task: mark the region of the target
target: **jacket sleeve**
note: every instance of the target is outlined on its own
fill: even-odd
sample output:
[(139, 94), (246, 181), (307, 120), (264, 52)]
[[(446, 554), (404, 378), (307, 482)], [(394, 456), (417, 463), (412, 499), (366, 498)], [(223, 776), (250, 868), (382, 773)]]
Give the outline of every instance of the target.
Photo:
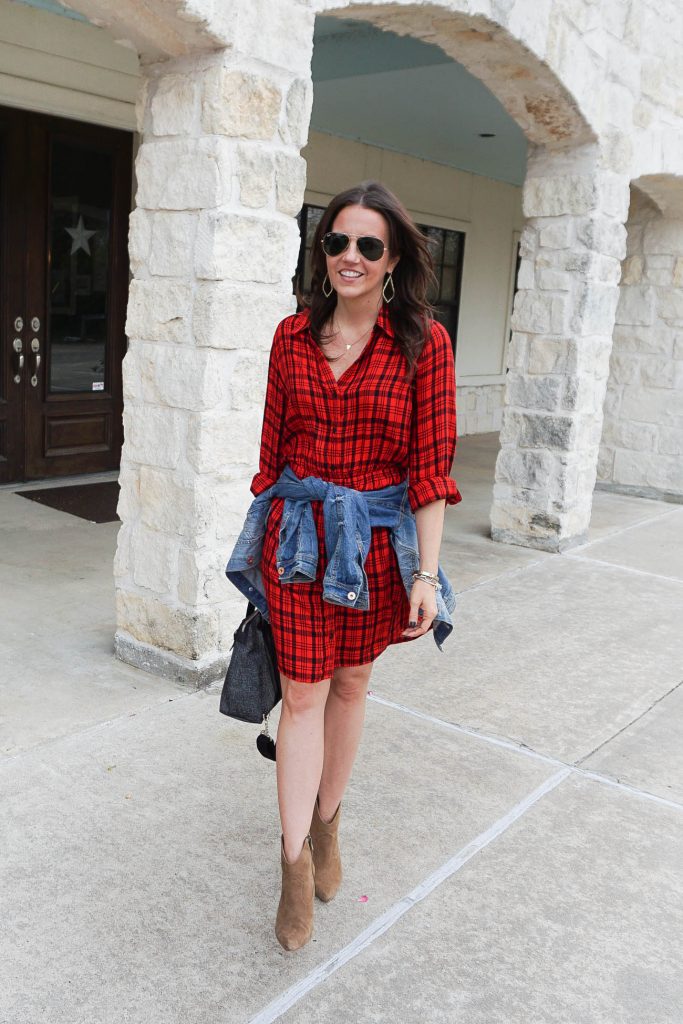
[(445, 499), (447, 504), (455, 504), (463, 499), (455, 480), (450, 475), (456, 448), (456, 389), (454, 360), (451, 342), (447, 331), (439, 322), (433, 321), (430, 335), (417, 362), (409, 458), (409, 502), (413, 511), (436, 500)]
[(254, 495), (260, 494), (276, 482), (285, 466), (285, 459), (283, 453), (283, 442), (285, 434), (286, 406), (286, 389), (281, 365), (282, 355), (284, 326), (282, 322), (276, 330), (270, 353), (268, 374), (260, 448), (259, 471), (253, 478), (250, 489)]

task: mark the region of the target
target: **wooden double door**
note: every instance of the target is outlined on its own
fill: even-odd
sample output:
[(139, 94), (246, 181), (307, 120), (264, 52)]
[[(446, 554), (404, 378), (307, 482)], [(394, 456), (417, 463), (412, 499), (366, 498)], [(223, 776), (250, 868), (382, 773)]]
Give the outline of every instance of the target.
[(0, 108), (0, 483), (107, 470), (118, 467), (122, 440), (121, 364), (125, 350), (125, 317), (129, 277), (127, 253), (128, 219), (131, 206), (132, 137), (130, 133), (8, 108)]

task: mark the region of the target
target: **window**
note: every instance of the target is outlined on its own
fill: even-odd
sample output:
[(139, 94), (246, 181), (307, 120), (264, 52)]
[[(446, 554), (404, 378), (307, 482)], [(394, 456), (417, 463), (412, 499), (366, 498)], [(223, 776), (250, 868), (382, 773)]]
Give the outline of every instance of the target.
[[(446, 327), (453, 342), (454, 352), (456, 347), (465, 236), (463, 232), (426, 225), (417, 225), (428, 238), (432, 253), (438, 290), (428, 296), (436, 310), (437, 319)], [(305, 203), (297, 219), (301, 234), (301, 247), (294, 283), (303, 294), (309, 291), (311, 282), (310, 253), (316, 228), (325, 208)]]

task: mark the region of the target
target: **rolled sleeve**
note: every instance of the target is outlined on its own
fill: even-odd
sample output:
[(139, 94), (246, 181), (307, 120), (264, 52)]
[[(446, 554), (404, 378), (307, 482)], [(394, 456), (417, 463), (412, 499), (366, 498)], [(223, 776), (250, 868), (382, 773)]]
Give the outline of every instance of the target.
[(416, 370), (409, 464), (408, 496), (412, 511), (438, 500), (445, 499), (447, 504), (456, 504), (463, 499), (455, 480), (450, 474), (456, 450), (456, 388), (454, 360), (451, 342), (447, 330), (434, 320), (430, 335), (419, 358)]
[(252, 493), (257, 496), (276, 482), (285, 466), (285, 458), (283, 452), (283, 444), (285, 433), (286, 411), (286, 388), (281, 368), (281, 356), (283, 323), (276, 330), (270, 354), (268, 374), (260, 448), (259, 470), (253, 478), (250, 488)]

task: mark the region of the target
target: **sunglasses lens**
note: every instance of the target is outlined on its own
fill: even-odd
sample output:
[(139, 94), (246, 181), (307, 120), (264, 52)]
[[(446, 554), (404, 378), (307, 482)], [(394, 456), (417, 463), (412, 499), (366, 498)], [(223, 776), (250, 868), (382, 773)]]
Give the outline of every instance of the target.
[(323, 236), (322, 243), (323, 251), (329, 256), (338, 256), (349, 246), (349, 236), (343, 233), (337, 232), (328, 232)]
[(363, 236), (358, 239), (357, 244), (359, 251), (363, 257), (371, 261), (376, 261), (382, 258), (384, 251), (384, 244), (381, 239), (373, 236)]

